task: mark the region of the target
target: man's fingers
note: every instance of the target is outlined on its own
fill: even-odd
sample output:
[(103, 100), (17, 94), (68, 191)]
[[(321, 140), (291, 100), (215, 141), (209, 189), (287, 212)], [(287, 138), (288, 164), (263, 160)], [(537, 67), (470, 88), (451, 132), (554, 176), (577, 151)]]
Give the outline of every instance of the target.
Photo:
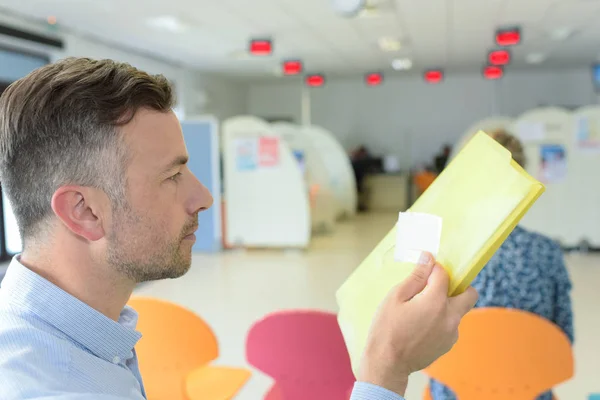
[(449, 276), (445, 269), (440, 265), (436, 263), (430, 276), (427, 283), (427, 287), (423, 294), (425, 296), (447, 297), (448, 295), (450, 280)]
[(407, 301), (411, 299), (425, 288), (432, 272), (434, 264), (434, 257), (429, 253), (423, 252), (419, 261), (412, 272), (409, 277), (404, 280), (397, 288), (397, 294), (401, 302), (402, 301)]
[(449, 307), (455, 311), (460, 317), (464, 316), (467, 313), (474, 307), (477, 302), (478, 298), (478, 293), (473, 287), (469, 287), (465, 292), (449, 299)]

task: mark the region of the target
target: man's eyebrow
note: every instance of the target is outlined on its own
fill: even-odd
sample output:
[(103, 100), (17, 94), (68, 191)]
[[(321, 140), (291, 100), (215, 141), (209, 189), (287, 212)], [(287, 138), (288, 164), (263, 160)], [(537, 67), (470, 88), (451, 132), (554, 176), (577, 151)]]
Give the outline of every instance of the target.
[(187, 164), (189, 160), (189, 156), (179, 156), (169, 163), (165, 169), (165, 171), (169, 171), (175, 168), (176, 167)]

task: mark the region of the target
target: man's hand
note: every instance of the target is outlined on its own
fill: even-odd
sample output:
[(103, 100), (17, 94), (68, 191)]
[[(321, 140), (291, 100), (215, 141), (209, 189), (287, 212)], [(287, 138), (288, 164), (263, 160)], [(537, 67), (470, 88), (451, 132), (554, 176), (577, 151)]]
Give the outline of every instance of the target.
[(448, 297), (449, 277), (447, 273), (433, 258), (430, 253), (424, 253), (410, 277), (390, 291), (382, 303), (372, 325), (360, 366), (358, 380), (374, 384), (404, 396), (410, 374), (425, 368), (451, 349), (458, 339), (458, 326), (463, 316), (474, 307), (478, 297), (477, 292), (472, 288), (455, 297)]

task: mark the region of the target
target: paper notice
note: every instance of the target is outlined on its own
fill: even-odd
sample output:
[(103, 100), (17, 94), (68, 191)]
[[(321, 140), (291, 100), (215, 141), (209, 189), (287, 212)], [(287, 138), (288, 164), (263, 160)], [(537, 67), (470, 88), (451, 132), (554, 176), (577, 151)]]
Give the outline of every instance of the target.
[(395, 261), (417, 263), (422, 252), (425, 251), (431, 253), (435, 258), (439, 250), (442, 230), (442, 218), (432, 214), (408, 212), (400, 212), (397, 224), (396, 246), (395, 247), (394, 257)]

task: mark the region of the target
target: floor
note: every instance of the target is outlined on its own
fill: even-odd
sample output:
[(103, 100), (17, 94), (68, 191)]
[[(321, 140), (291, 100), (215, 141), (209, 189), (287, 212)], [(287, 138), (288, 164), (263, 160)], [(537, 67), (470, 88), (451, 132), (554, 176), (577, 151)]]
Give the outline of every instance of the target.
[[(150, 283), (138, 288), (137, 294), (163, 298), (186, 306), (206, 319), (214, 329), (220, 341), (221, 354), (218, 363), (236, 366), (246, 365), (244, 357), (244, 344), (246, 332), (253, 322), (271, 311), (288, 308), (311, 308), (336, 311), (335, 290), (395, 223), (395, 216), (383, 214), (361, 215), (350, 221), (339, 224), (333, 234), (315, 237), (308, 251), (231, 251), (215, 255), (195, 255), (192, 268), (188, 274), (180, 279)], [(576, 373), (573, 379), (556, 389), (557, 398), (570, 400), (587, 399), (590, 393), (600, 392), (598, 373), (600, 369), (600, 348), (597, 343), (600, 336), (600, 314), (596, 309), (600, 303), (600, 255), (569, 254), (567, 261), (574, 285), (573, 298), (576, 332), (575, 354), (576, 358)], [(257, 372), (236, 399), (241, 400), (257, 400), (271, 385), (270, 379)], [(421, 399), (426, 380), (421, 373), (412, 375), (407, 393), (407, 399)]]

